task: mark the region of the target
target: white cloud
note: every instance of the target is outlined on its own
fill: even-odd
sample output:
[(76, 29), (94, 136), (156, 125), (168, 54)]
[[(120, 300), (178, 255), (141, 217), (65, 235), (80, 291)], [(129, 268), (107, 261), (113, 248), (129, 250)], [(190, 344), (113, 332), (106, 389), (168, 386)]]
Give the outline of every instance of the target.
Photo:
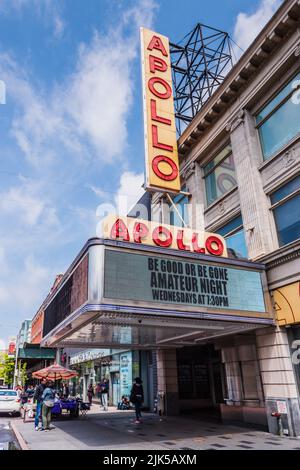
[(53, 37), (56, 39), (60, 39), (62, 36), (65, 28), (65, 24), (60, 12), (60, 2), (53, 0), (0, 0), (0, 14), (9, 15), (14, 15), (16, 14), (21, 15), (26, 9), (29, 10), (32, 16), (35, 16), (44, 23), (44, 24), (52, 29)]
[(19, 177), (19, 185), (10, 187), (7, 191), (0, 192), (0, 214), (5, 217), (10, 216), (20, 225), (24, 228), (27, 227), (32, 227), (38, 223), (49, 226), (57, 224), (58, 220), (55, 208), (47, 201), (46, 197), (42, 195), (42, 189), (39, 182), (34, 182), (25, 178)]
[[(15, 270), (12, 266), (7, 270), (5, 276), (1, 275), (0, 280), (0, 304), (2, 312), (8, 303), (13, 301), (14, 310), (22, 310), (24, 317), (33, 317), (35, 311), (32, 310), (34, 305), (37, 308), (42, 302), (41, 294), (47, 289), (47, 286), (51, 277), (51, 271), (45, 266), (38, 263), (33, 256), (27, 256), (21, 266), (21, 270)], [(11, 321), (15, 322), (14, 318), (10, 317)], [(11, 276), (15, 280), (11, 283)], [(1, 318), (0, 323), (3, 321)]]
[[(118, 28), (108, 30), (105, 36), (95, 32), (90, 44), (81, 44), (73, 72), (58, 84), (43, 89), (40, 83), (9, 54), (0, 55), (0, 75), (7, 85), (7, 104), (13, 104), (13, 114), (11, 134), (29, 164), (27, 168), (32, 168), (32, 179), (21, 177), (14, 183), (0, 190), (0, 325), (7, 315), (11, 315), (14, 323), (20, 323), (22, 319), (32, 317), (51, 287), (54, 276), (71, 260), (58, 255), (71, 243), (79, 247), (85, 237), (94, 235), (98, 219), (94, 210), (84, 206), (77, 207), (70, 196), (68, 184), (72, 184), (73, 175), (80, 179), (82, 168), (86, 168), (92, 159), (99, 164), (112, 163), (119, 173), (127, 163), (125, 152), (127, 148), (127, 122), (133, 98), (134, 88), (133, 65), (138, 53), (138, 27), (142, 24), (150, 27), (155, 6), (151, 0), (142, 0), (121, 17)], [(91, 187), (95, 194), (111, 199), (115, 206), (120, 194), (128, 194), (128, 210), (143, 192), (141, 186), (144, 177), (127, 171), (122, 175), (117, 195), (105, 193), (95, 186)], [(63, 27), (57, 19), (57, 34), (63, 34)], [(15, 329), (6, 328), (7, 336), (16, 333)], [(66, 173), (69, 181), (63, 181)], [(1, 339), (6, 339), (1, 331)]]
[(2, 351), (6, 349), (6, 341), (2, 339), (0, 339), (0, 351)]
[[(151, 0), (142, 0), (139, 4), (126, 12), (117, 28), (111, 28), (105, 36), (95, 32), (90, 44), (80, 44), (75, 70), (60, 84), (49, 90), (38, 89), (34, 86), (32, 77), (24, 72), (8, 54), (0, 55), (0, 73), (7, 85), (7, 95), (14, 100), (19, 110), (13, 122), (12, 133), (29, 162), (37, 166), (44, 165), (55, 161), (58, 153), (62, 154), (62, 148), (83, 160), (87, 161), (95, 154), (100, 162), (113, 163), (122, 159), (127, 149), (127, 118), (131, 109), (134, 90), (134, 78), (132, 74), (132, 66), (138, 50), (138, 33), (140, 24), (148, 24), (152, 19), (156, 5)], [(130, 35), (127, 30), (130, 21)]]
[(257, 8), (254, 12), (249, 14), (242, 12), (238, 14), (234, 28), (233, 37), (234, 40), (241, 49), (234, 47), (234, 55), (238, 58), (242, 53), (241, 48), (244, 52), (256, 37), (281, 4), (283, 0), (260, 0)]
[(128, 171), (126, 171), (121, 175), (118, 189), (115, 194), (112, 202), (108, 200), (99, 205), (96, 212), (97, 220), (96, 235), (100, 237), (102, 236), (102, 223), (106, 216), (110, 214), (114, 214), (122, 216), (127, 216), (127, 215), (133, 207), (143, 195), (145, 191), (142, 187), (144, 180), (144, 173), (135, 173)]
[(121, 176), (120, 181), (119, 188), (115, 196), (115, 201), (116, 205), (119, 215), (125, 216), (130, 210), (137, 201), (141, 198), (145, 191), (142, 187), (142, 185), (144, 182), (144, 174), (142, 173), (137, 174), (129, 171), (125, 171)]

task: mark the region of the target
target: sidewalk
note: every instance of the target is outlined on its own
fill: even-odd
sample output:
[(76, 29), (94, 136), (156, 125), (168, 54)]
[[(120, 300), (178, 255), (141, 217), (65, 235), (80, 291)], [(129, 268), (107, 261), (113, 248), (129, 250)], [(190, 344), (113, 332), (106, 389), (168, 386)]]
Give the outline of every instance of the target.
[(151, 450), (203, 450), (207, 449), (222, 450), (234, 449), (238, 450), (265, 449), (272, 450), (295, 449), (300, 450), (300, 439), (280, 437), (264, 432), (236, 426), (226, 425), (204, 421), (194, 416), (184, 417), (161, 417), (151, 414), (144, 414), (143, 423), (134, 425), (134, 411), (118, 411), (114, 408), (110, 408), (108, 412), (99, 412), (99, 405), (93, 405), (92, 409), (87, 416), (74, 420), (67, 417), (53, 421), (54, 429), (47, 433), (35, 431), (33, 422), (24, 423), (21, 419), (14, 420), (13, 424), (25, 441), (29, 449), (36, 450), (134, 450), (138, 449)]

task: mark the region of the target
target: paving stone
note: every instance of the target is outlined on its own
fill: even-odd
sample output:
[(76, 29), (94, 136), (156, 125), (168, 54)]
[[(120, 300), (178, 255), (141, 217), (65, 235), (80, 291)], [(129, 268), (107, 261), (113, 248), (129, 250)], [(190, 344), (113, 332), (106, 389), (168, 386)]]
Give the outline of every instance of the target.
[(279, 442), (265, 441), (266, 444), (270, 445), (274, 445), (279, 446), (283, 444), (277, 443)]
[(244, 449), (253, 449), (253, 447), (252, 446), (244, 445), (238, 445), (236, 446)]
[(254, 444), (254, 442), (252, 441), (241, 440), (242, 441), (238, 441), (241, 443), (246, 444)]
[(215, 443), (216, 444), (211, 444), (212, 446), (220, 448), (224, 448), (228, 446), (226, 446), (221, 444)]
[(164, 444), (168, 445), (173, 445), (171, 446), (176, 445), (176, 443), (168, 441), (164, 442)]

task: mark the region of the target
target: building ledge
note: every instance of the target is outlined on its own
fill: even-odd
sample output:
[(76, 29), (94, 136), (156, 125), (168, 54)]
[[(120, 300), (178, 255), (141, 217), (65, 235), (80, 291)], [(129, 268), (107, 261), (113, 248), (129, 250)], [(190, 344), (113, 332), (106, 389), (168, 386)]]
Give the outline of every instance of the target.
[(265, 264), (267, 270), (271, 269), (282, 264), (289, 262), (294, 259), (300, 258), (300, 239), (297, 240), (278, 249), (256, 260)]

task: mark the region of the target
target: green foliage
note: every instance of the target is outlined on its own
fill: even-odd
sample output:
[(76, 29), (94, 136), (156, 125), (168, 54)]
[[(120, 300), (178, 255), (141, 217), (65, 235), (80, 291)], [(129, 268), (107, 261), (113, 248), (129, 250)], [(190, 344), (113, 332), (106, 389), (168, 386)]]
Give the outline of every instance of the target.
[(20, 360), (18, 366), (19, 372), (19, 378), (22, 386), (24, 386), (26, 382), (28, 377), (27, 374), (26, 369), (27, 371), (27, 363), (23, 363), (21, 366), (21, 362)]
[(8, 354), (1, 354), (0, 359), (0, 378), (4, 378), (4, 382), (7, 386), (11, 387), (13, 383), (14, 370), (15, 364), (15, 360), (13, 357), (9, 357)]

